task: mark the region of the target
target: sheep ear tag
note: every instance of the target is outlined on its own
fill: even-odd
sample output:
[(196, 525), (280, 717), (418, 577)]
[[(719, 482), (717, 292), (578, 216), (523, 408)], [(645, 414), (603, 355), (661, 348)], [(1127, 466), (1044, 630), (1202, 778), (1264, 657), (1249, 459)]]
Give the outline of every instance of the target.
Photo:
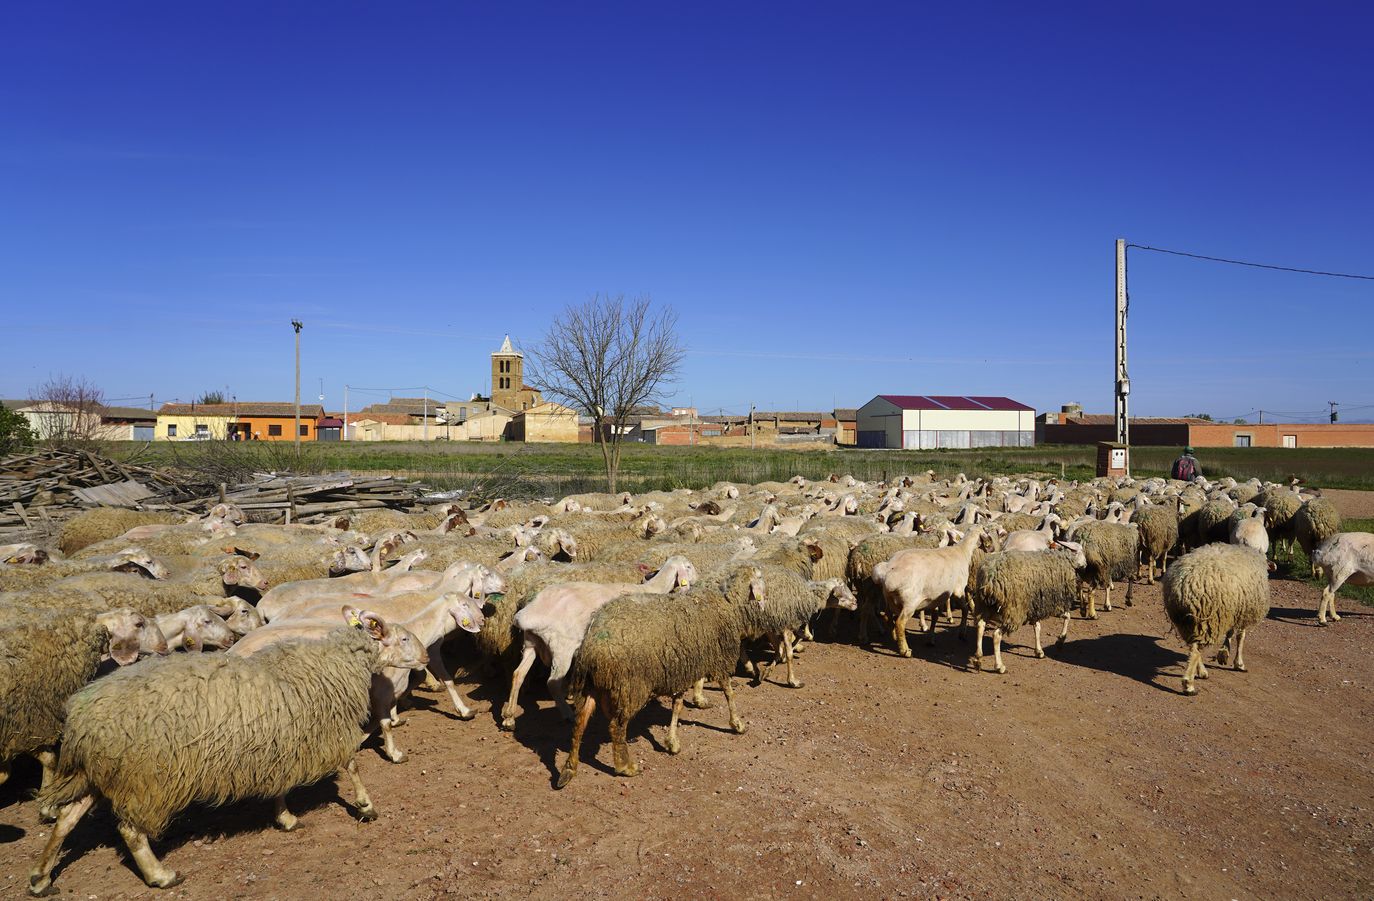
[(493, 603), (501, 601), (505, 596), (505, 592), (498, 592), (494, 593), (488, 593), (486, 596), (486, 600)]

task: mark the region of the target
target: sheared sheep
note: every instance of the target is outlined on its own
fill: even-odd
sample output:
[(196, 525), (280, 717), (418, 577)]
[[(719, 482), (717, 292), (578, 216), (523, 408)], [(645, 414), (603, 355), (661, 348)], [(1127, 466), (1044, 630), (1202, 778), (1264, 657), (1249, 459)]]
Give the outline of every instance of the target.
[(731, 674), (738, 659), (742, 626), (739, 612), (747, 605), (762, 605), (766, 589), (759, 569), (747, 563), (736, 565), (681, 594), (621, 596), (597, 610), (570, 673), (569, 692), (576, 715), (570, 748), (556, 785), (564, 788), (576, 774), (582, 736), (598, 704), (609, 721), (617, 776), (636, 776), (640, 769), (631, 756), (626, 738), (629, 720), (655, 696), (672, 696), (673, 704), (666, 746), (671, 755), (680, 752), (677, 728), (686, 693), (702, 676), (717, 682), (725, 695), (732, 729), (741, 735), (746, 729), (736, 710)]
[(697, 569), (686, 557), (670, 557), (654, 575), (640, 584), (561, 581), (542, 588), (515, 614), (514, 625), (523, 635), (522, 657), (513, 674), (508, 700), (502, 710), (501, 729), (513, 729), (518, 711), (518, 696), (524, 680), (536, 657), (549, 667), (548, 689), (564, 719), (572, 720), (572, 711), (565, 702), (564, 681), (585, 635), (588, 624), (597, 610), (615, 598), (629, 593), (662, 594), (688, 586), (697, 579)]
[[(982, 527), (974, 525), (958, 543), (950, 547), (931, 549), (911, 549), (900, 551), (873, 568), (872, 580), (882, 591), (886, 607), (892, 622), (892, 632), (898, 653), (905, 658), (912, 655), (906, 639), (906, 621), (916, 612), (931, 608), (941, 601), (962, 600), (967, 593), (974, 552), (978, 550), (983, 537)], [(934, 620), (933, 616), (928, 633), (928, 643), (934, 643)]]
[(1318, 615), (1319, 624), (1325, 626), (1328, 613), (1332, 621), (1341, 620), (1335, 609), (1336, 593), (1344, 583), (1360, 586), (1374, 584), (1374, 534), (1365, 532), (1337, 533), (1325, 540), (1316, 550), (1312, 558), (1327, 582), (1323, 589)]
[(1249, 547), (1212, 544), (1189, 553), (1178, 559), (1163, 579), (1163, 595), (1165, 611), (1180, 637), (1189, 647), (1189, 655), (1183, 676), (1184, 694), (1195, 694), (1194, 678), (1207, 678), (1207, 671), (1202, 659), (1202, 648), (1221, 641), (1217, 662), (1225, 666), (1234, 639), (1234, 669), (1244, 671), (1243, 648), (1246, 632), (1265, 618), (1269, 608), (1268, 566), (1264, 555)]
[(216, 805), (251, 797), (275, 799), (277, 825), (290, 832), (297, 822), (284, 803), (290, 789), (345, 772), (353, 782), (360, 817), (373, 820), (377, 814), (359, 777), (354, 758), (368, 714), (371, 677), (389, 666), (416, 668), (426, 663), (425, 648), (409, 633), (357, 608), (345, 608), (345, 618), (360, 627), (338, 629), (320, 641), (285, 642), (249, 659), (224, 655), (176, 655), (118, 672), (83, 689), (68, 701), (65, 735), (53, 782), (39, 794), (41, 804), (63, 807), (47, 844), (29, 879), (32, 895), (51, 894), (51, 875), (67, 835), (100, 797), (109, 800), (118, 821), (118, 828), (147, 885), (164, 888), (179, 884), (184, 877), (161, 863), (149, 847), (149, 838), (158, 838), (174, 815), (196, 801)]
[(1247, 514), (1244, 507), (1237, 511), (1237, 516), (1232, 519), (1229, 544), (1250, 547), (1267, 556), (1270, 546), (1270, 539), (1264, 523), (1264, 509), (1247, 504), (1250, 509)]

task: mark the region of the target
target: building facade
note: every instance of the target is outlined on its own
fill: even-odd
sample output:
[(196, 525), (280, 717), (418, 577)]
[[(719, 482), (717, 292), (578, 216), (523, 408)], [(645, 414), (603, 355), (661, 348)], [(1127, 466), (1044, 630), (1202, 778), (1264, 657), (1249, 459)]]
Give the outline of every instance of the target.
[(1035, 413), (1032, 407), (1002, 396), (947, 396), (879, 395), (857, 410), (857, 446), (869, 448), (918, 449), (967, 448), (1002, 446), (1033, 446), (1035, 441)]
[[(158, 411), (154, 440), (239, 440), (294, 441), (296, 437), (295, 404), (286, 402), (234, 402), (221, 404), (165, 404)], [(301, 404), (299, 440), (316, 441), (319, 420), (325, 416), (320, 404)]]
[(508, 334), (497, 352), (491, 353), (491, 404), (514, 413), (528, 410), (540, 404), (542, 399), (539, 392), (525, 385), (523, 381), (523, 354), (513, 348)]
[[(1374, 423), (1320, 423), (1316, 424), (1268, 423), (1221, 423), (1198, 418), (1133, 418), (1129, 422), (1129, 436), (1132, 444), (1142, 446), (1246, 447), (1294, 448), (1315, 447), (1374, 447)], [(1075, 410), (1070, 412), (1046, 413), (1037, 419), (1037, 438), (1045, 444), (1088, 444), (1116, 440), (1115, 419), (1112, 414), (1084, 414)]]
[(579, 441), (579, 418), (576, 410), (551, 402), (542, 402), (514, 415), (511, 420), (507, 434), (511, 441), (575, 443)]

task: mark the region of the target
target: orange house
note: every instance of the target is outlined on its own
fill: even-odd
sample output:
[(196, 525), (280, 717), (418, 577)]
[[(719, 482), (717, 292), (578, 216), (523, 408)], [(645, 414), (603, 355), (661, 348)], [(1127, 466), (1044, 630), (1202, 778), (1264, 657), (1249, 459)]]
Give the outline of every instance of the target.
[[(169, 433), (166, 437), (176, 439), (190, 438), (194, 432), (198, 436), (243, 440), (292, 441), (295, 437), (295, 405), (289, 402), (235, 402), (220, 404), (165, 404), (159, 411), (160, 421), (175, 422), (181, 434)], [(320, 404), (302, 404), (300, 410), (300, 440), (305, 441), (317, 441), (318, 425), (325, 412)], [(222, 435), (218, 429), (197, 427), (201, 418), (207, 421), (225, 422)]]

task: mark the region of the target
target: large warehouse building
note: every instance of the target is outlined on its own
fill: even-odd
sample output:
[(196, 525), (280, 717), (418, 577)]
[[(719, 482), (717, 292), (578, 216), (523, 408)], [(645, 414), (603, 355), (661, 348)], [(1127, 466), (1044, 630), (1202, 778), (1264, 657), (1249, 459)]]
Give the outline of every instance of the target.
[(857, 414), (857, 439), (859, 447), (913, 449), (968, 448), (1000, 446), (1033, 446), (1035, 442), (1035, 412), (1033, 408), (1004, 396), (947, 396), (879, 395), (860, 408)]

